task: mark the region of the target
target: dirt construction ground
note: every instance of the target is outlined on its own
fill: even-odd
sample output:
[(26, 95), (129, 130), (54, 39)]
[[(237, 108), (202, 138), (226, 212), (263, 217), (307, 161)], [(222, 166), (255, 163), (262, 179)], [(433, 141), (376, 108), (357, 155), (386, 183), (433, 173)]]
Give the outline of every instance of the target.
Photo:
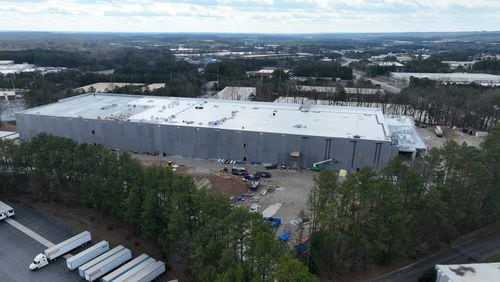
[[(258, 208), (257, 212), (261, 213), (267, 208), (273, 205), (268, 211), (267, 216), (279, 217), (282, 221), (282, 225), (277, 229), (277, 234), (283, 232), (285, 225), (290, 223), (291, 233), (289, 244), (294, 245), (298, 239), (298, 220), (299, 215), (302, 210), (307, 211), (307, 202), (309, 194), (314, 185), (314, 177), (315, 173), (308, 170), (275, 169), (267, 170), (262, 165), (235, 165), (246, 167), (249, 173), (254, 173), (258, 171), (266, 171), (272, 174), (272, 178), (261, 178), (261, 184), (259, 188), (256, 192), (249, 191), (247, 184), (241, 177), (233, 176), (229, 173), (221, 173), (220, 171), (226, 167), (230, 171), (234, 165), (230, 164), (222, 164), (214, 160), (210, 160), (172, 156), (166, 157), (137, 154), (133, 155), (145, 165), (160, 164), (164, 166), (171, 160), (173, 165), (179, 165), (178, 173), (192, 176), (195, 178), (195, 182), (199, 187), (203, 186), (230, 197), (235, 196), (243, 196), (244, 201), (233, 201), (234, 205), (244, 207), (249, 209), (253, 206)], [(303, 233), (305, 239), (308, 233), (307, 224), (305, 224)], [(273, 215), (273, 207), (276, 212)], [(266, 191), (265, 195), (261, 194)]]
[(419, 134), (422, 138), (424, 142), (427, 146), (429, 150), (433, 148), (438, 148), (442, 146), (446, 141), (451, 140), (455, 141), (459, 144), (466, 142), (469, 146), (473, 146), (478, 147), (484, 141), (485, 137), (478, 137), (464, 133), (453, 129), (449, 127), (442, 126), (443, 133), (443, 137), (437, 137), (434, 132), (434, 127), (430, 126), (425, 128), (417, 128)]

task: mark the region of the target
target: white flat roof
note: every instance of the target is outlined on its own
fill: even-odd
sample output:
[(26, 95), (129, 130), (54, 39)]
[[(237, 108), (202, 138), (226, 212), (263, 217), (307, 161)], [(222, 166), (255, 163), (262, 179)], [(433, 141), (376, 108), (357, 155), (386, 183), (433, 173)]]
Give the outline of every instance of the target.
[[(296, 88), (299, 91), (304, 92), (308, 92), (331, 93), (336, 93), (337, 91), (337, 87), (331, 86), (317, 86), (301, 85), (297, 85)], [(360, 88), (344, 87), (345, 92), (348, 94), (359, 94), (368, 95), (381, 94), (385, 94), (384, 90), (383, 89), (371, 88)]]
[(418, 78), (425, 78), (446, 80), (469, 81), (489, 81), (500, 82), (500, 76), (496, 75), (481, 73), (415, 73), (395, 72), (391, 72), (391, 76), (398, 78), (407, 79), (412, 76)]
[(353, 138), (357, 136), (362, 139), (390, 141), (382, 112), (379, 108), (346, 107), (315, 105), (280, 104), (275, 103), (188, 98), (126, 95), (98, 93), (94, 94), (85, 94), (61, 100), (59, 102), (23, 111), (20, 113), (50, 116), (128, 121), (133, 122), (220, 129), (314, 136), (345, 138)]
[(500, 276), (500, 263), (479, 263), (475, 264), (467, 264), (445, 265), (435, 265), (438, 272), (438, 276), (436, 281), (470, 282), (497, 281)]
[(251, 100), (252, 97), (256, 95), (256, 88), (254, 87), (225, 87), (224, 89), (220, 91), (215, 95), (211, 98), (217, 99), (236, 100), (241, 100), (246, 101)]
[(0, 131), (0, 139), (15, 139), (19, 137), (19, 134), (16, 132), (4, 131)]

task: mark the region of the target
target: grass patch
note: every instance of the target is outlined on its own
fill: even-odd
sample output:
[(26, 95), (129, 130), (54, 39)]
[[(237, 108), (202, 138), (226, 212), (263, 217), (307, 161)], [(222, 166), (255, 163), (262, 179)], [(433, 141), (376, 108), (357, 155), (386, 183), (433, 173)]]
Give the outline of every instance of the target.
[(489, 257), (488, 260), (487, 258), (485, 262), (489, 263), (500, 262), (500, 253), (499, 253), (495, 255), (491, 257)]

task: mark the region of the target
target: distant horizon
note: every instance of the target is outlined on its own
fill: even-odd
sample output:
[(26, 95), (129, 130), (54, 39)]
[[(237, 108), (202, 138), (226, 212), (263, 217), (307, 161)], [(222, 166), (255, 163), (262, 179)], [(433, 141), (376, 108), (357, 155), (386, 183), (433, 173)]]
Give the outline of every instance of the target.
[(496, 0), (353, 0), (171, 0), (167, 1), (153, 0), (130, 0), (114, 1), (92, 0), (2, 0), (0, 7), (0, 30), (5, 31), (73, 32), (162, 33), (221, 33), (256, 34), (308, 34), (353, 33), (397, 33), (430, 32), (496, 31), (500, 28), (500, 1)]
[(465, 34), (484, 33), (500, 33), (500, 30), (473, 30), (451, 31), (393, 31), (375, 32), (377, 31), (369, 32), (318, 32), (266, 32), (230, 32), (208, 31), (150, 31), (98, 31), (88, 30), (84, 31), (70, 30), (64, 31), (66, 30), (2, 30), (0, 27), (0, 33), (42, 33), (65, 34), (118, 34), (192, 34), (221, 34), (247, 35), (245, 34), (254, 35), (325, 35), (348, 34), (431, 34), (435, 33), (448, 34), (454, 34), (461, 33)]

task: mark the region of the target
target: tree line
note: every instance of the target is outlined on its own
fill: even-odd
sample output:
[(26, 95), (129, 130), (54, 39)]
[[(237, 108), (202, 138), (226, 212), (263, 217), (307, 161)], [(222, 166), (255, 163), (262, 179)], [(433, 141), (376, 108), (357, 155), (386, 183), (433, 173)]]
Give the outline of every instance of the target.
[(443, 243), (448, 243), (460, 236), (497, 221), (500, 213), (500, 125), (497, 125), (480, 148), (472, 147), (450, 141), (440, 148), (431, 150), (426, 158), (420, 161), (408, 162), (398, 159), (394, 160), (378, 173), (367, 168), (349, 175), (341, 182), (334, 171), (324, 171), (319, 174), (309, 200), (311, 224), (310, 251), (304, 259), (308, 261), (311, 270), (324, 279), (330, 279), (350, 271), (368, 269), (375, 264), (384, 264), (401, 257), (412, 258), (422, 257)]
[(498, 59), (489, 59), (485, 60), (482, 60), (472, 65), (472, 71), (475, 72), (490, 73), (488, 74), (500, 75), (500, 60)]
[(190, 277), (197, 281), (317, 281), (304, 264), (292, 257), (283, 244), (276, 239), (271, 227), (260, 215), (232, 206), (228, 199), (205, 189), (196, 189), (192, 178), (175, 174), (169, 168), (157, 167), (143, 167), (127, 153), (114, 152), (99, 145), (78, 144), (68, 139), (42, 134), (18, 145), (8, 141), (0, 141), (0, 194), (32, 193), (40, 199), (53, 202), (57, 205), (82, 206), (95, 209), (118, 219), (135, 230), (141, 235), (157, 243), (166, 257), (170, 258), (177, 254), (188, 267)]
[(471, 128), (478, 130), (488, 131), (500, 120), (500, 87), (486, 87), (474, 84), (466, 85), (444, 85), (428, 79), (419, 79), (412, 77), (409, 87), (405, 88), (399, 93), (392, 93), (388, 92), (384, 94), (366, 95), (348, 94), (339, 87), (331, 93), (319, 93), (309, 92), (305, 94), (298, 90), (287, 91), (287, 96), (307, 97), (311, 100), (329, 100), (331, 105), (371, 107), (381, 108), (382, 112), (389, 115), (403, 115), (412, 116), (418, 124), (435, 124)]

